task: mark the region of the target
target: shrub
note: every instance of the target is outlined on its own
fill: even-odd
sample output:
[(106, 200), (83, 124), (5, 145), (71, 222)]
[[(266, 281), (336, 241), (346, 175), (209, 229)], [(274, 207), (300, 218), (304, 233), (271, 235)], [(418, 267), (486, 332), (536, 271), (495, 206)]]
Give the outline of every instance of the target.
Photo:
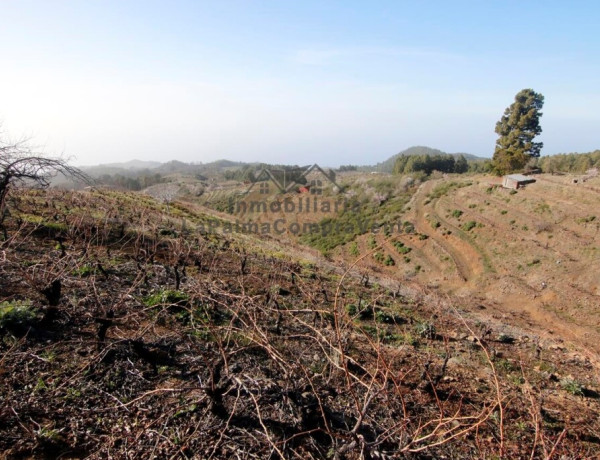
[(514, 338), (511, 336), (507, 334), (503, 333), (501, 333), (498, 338), (498, 341), (502, 343), (509, 344), (515, 343), (514, 342)]
[(425, 338), (432, 339), (435, 337), (436, 333), (436, 329), (434, 325), (432, 323), (428, 322), (424, 322), (417, 324), (416, 329), (415, 329), (417, 334), (421, 337)]
[(571, 394), (577, 396), (584, 396), (584, 389), (582, 385), (574, 379), (570, 378), (565, 378), (560, 381), (561, 387), (566, 391)]
[(396, 241), (392, 243), (396, 249), (400, 254), (408, 254), (412, 250), (411, 248), (404, 245), (405, 244), (399, 241)]
[(149, 307), (153, 307), (159, 305), (166, 305), (181, 304), (185, 303), (189, 300), (189, 296), (185, 293), (181, 291), (173, 290), (161, 290), (144, 298), (143, 301), (144, 304)]
[(400, 324), (404, 322), (402, 318), (396, 315), (382, 311), (383, 310), (378, 310), (375, 315), (375, 320), (380, 323), (391, 324)]
[(37, 316), (30, 301), (6, 301), (1, 303), (0, 304), (0, 329), (6, 329), (12, 332), (18, 333), (23, 332), (31, 325), (35, 322)]
[(477, 226), (477, 222), (473, 221), (469, 221), (464, 224), (463, 224), (461, 228), (466, 231), (470, 231), (471, 230)]
[(394, 266), (395, 264), (395, 262), (393, 258), (388, 254), (385, 259), (384, 261), (384, 265), (389, 266)]
[(377, 247), (377, 243), (375, 238), (374, 236), (370, 236), (367, 243), (369, 248), (371, 249), (375, 249)]
[(403, 231), (406, 233), (410, 234), (414, 233), (415, 229), (413, 224), (410, 222), (406, 221), (402, 223), (403, 227)]
[(463, 211), (456, 209), (452, 211), (451, 215), (456, 218), (460, 218), (462, 216), (463, 212)]
[(360, 320), (369, 320), (373, 318), (373, 310), (372, 306), (368, 305), (365, 301), (361, 300), (358, 305), (354, 303), (346, 305), (346, 311), (350, 316), (354, 316), (358, 315)]

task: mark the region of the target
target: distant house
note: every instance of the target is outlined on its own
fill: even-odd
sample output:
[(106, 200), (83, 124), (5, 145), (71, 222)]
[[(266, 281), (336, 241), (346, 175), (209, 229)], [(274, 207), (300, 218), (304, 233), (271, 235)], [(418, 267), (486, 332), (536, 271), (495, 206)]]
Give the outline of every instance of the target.
[(537, 182), (536, 180), (530, 177), (520, 174), (514, 174), (510, 175), (503, 176), (502, 182), (502, 186), (505, 188), (514, 189), (518, 189), (523, 187), (528, 184)]
[(302, 186), (298, 188), (298, 193), (309, 193), (310, 191), (310, 186)]

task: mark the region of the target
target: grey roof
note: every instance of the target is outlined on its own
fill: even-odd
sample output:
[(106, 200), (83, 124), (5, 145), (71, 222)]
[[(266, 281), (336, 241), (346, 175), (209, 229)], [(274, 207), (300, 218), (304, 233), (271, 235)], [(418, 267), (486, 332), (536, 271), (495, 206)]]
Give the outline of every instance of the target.
[(531, 177), (520, 174), (512, 174), (510, 175), (504, 176), (512, 180), (520, 182), (529, 181), (535, 181), (535, 179), (531, 178)]

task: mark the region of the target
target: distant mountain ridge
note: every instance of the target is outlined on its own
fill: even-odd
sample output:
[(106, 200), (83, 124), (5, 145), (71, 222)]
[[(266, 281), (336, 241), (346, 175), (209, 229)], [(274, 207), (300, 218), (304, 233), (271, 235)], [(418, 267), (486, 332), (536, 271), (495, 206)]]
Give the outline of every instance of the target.
[[(172, 160), (167, 162), (145, 161), (135, 159), (128, 162), (103, 164), (82, 167), (83, 170), (95, 176), (99, 176), (103, 174), (115, 174), (134, 175), (141, 172), (149, 171), (153, 174), (200, 173), (217, 173), (232, 169), (241, 168), (246, 166), (259, 164), (222, 159), (207, 163), (188, 163), (176, 160)], [(377, 164), (360, 166), (359, 170), (365, 171), (392, 172), (397, 158), (401, 156), (422, 155), (432, 156), (437, 155), (446, 155), (447, 153), (437, 149), (425, 146), (414, 146), (404, 150)], [(469, 161), (484, 160), (485, 158), (466, 153), (451, 153), (456, 157), (462, 155)]]
[[(389, 173), (393, 172), (394, 165), (398, 157), (404, 156), (428, 155), (426, 156), (444, 155), (449, 154), (438, 149), (425, 146), (414, 146), (409, 148), (408, 148), (373, 166), (362, 167), (361, 169)], [(467, 161), (483, 160), (486, 158), (466, 153), (450, 153), (450, 155), (457, 157), (463, 155)]]
[(152, 169), (156, 168), (162, 165), (162, 162), (152, 161), (147, 161), (134, 159), (126, 162), (122, 162), (110, 163), (88, 166), (83, 166), (84, 169), (89, 169), (98, 167), (111, 168), (131, 170), (135, 170)]

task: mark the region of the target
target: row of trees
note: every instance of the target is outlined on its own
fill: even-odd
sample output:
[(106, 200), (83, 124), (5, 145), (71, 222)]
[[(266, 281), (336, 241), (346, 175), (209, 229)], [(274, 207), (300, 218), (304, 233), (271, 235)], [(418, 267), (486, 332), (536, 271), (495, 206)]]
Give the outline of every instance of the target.
[(575, 153), (565, 154), (561, 154), (539, 158), (536, 164), (543, 172), (549, 173), (564, 172), (581, 174), (592, 168), (596, 167), (600, 168), (600, 149), (593, 152), (582, 154)]
[(464, 173), (468, 171), (469, 165), (466, 159), (463, 155), (455, 156), (448, 154), (440, 155), (403, 155), (397, 158), (394, 165), (393, 174), (407, 174), (421, 172), (428, 175), (435, 171), (447, 173)]
[(136, 176), (128, 176), (120, 174), (104, 174), (99, 177), (98, 181), (105, 185), (128, 190), (138, 191), (144, 189), (153, 185), (165, 182), (165, 180), (161, 174), (157, 173), (151, 174), (149, 173), (145, 174), (143, 173)]

